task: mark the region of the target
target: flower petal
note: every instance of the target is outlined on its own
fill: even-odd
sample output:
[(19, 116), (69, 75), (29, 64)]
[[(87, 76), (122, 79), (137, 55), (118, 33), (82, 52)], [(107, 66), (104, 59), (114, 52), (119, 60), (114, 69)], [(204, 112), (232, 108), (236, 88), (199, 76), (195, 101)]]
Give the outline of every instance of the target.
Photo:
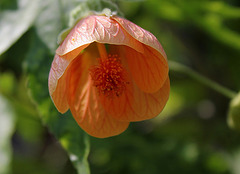
[(167, 57), (161, 45), (158, 41), (156, 37), (151, 33), (147, 31), (135, 24), (131, 22), (126, 19), (116, 16), (114, 16), (113, 19), (117, 21), (132, 37), (140, 42), (153, 48), (160, 52), (165, 59), (167, 59)]
[(86, 48), (91, 44), (87, 44), (83, 45), (77, 48), (72, 51), (67, 53), (67, 54), (61, 56), (64, 58), (69, 61), (70, 61), (77, 57), (78, 54), (82, 52), (85, 48)]
[(125, 56), (127, 59), (129, 67), (130, 70), (134, 80), (140, 89), (148, 93), (152, 93), (157, 91), (161, 88), (168, 76), (168, 66), (167, 62), (159, 52), (148, 46), (144, 46), (144, 54), (140, 53), (129, 47), (125, 47)]
[(132, 82), (132, 90), (128, 87), (124, 94), (123, 93), (120, 97), (114, 98), (107, 98), (102, 97), (101, 101), (107, 113), (108, 113), (113, 117), (118, 120), (123, 121), (130, 121), (128, 122), (147, 120), (145, 119), (150, 119), (158, 115), (163, 109), (167, 102), (169, 95), (170, 88), (169, 77), (165, 82), (161, 89), (154, 93), (145, 93), (140, 90), (134, 82)]
[(120, 45), (126, 45), (135, 49), (139, 52), (142, 52), (143, 50), (142, 44), (135, 39), (129, 35), (130, 34), (124, 30), (120, 25), (120, 24), (111, 18), (109, 17), (103, 16), (91, 15), (79, 21), (71, 31), (56, 51), (56, 53), (62, 56), (78, 48), (96, 41), (96, 42)]
[[(168, 75), (162, 82), (161, 88), (160, 86), (157, 91), (151, 93), (147, 93), (142, 90), (136, 83), (134, 78), (132, 78), (130, 71), (130, 66), (128, 63), (128, 58), (129, 60), (132, 56), (137, 53), (133, 49), (134, 53), (131, 52), (129, 57), (126, 56), (126, 48), (129, 48), (125, 46), (110, 45), (109, 48), (110, 53), (119, 55), (122, 64), (126, 71), (126, 80), (130, 84), (126, 84), (126, 89), (124, 93), (118, 97), (110, 98), (103, 95), (100, 96), (101, 102), (105, 109), (107, 113), (108, 113), (115, 118), (122, 121), (139, 121), (144, 120), (155, 117), (161, 112), (165, 105), (168, 99), (169, 95), (170, 87)], [(141, 73), (142, 69), (138, 69), (137, 73)], [(138, 61), (136, 59), (136, 64)], [(148, 83), (151, 84), (151, 82)], [(153, 66), (155, 65), (150, 65)]]
[(121, 133), (128, 128), (129, 122), (122, 122), (115, 119), (109, 116), (105, 111), (100, 102), (99, 97), (97, 90), (92, 83), (91, 77), (89, 74), (89, 67), (95, 63), (96, 57), (93, 59), (94, 52), (86, 51), (80, 56), (73, 60), (69, 67), (68, 78), (68, 100), (71, 111), (75, 119), (81, 128), (85, 130), (89, 134), (96, 137), (102, 138), (116, 135)]
[[(52, 99), (55, 105), (59, 112), (64, 113), (69, 109), (68, 103), (66, 99), (67, 93), (67, 80), (66, 82), (67, 74), (67, 70), (69, 63), (74, 59), (69, 56), (75, 54), (76, 57), (76, 51), (79, 49), (77, 49), (71, 52), (66, 55), (63, 55), (66, 57), (60, 56), (56, 54), (52, 63), (50, 71), (48, 80), (49, 92)], [(98, 51), (96, 48), (96, 43), (92, 43), (92, 44), (87, 46), (89, 47), (85, 49), (89, 52), (92, 52), (93, 57), (99, 57)]]
[(59, 112), (64, 113), (69, 109), (69, 108), (66, 98), (67, 100), (66, 89), (67, 91), (66, 82), (66, 74), (64, 74), (64, 73), (66, 69), (70, 62), (62, 58), (56, 54), (52, 63), (50, 71), (48, 80), (49, 92), (52, 99), (55, 105)]

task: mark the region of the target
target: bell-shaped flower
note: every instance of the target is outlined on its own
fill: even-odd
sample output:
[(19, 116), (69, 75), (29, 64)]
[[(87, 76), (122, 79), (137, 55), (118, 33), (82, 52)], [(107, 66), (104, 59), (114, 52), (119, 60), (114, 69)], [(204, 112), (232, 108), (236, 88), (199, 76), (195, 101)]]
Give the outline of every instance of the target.
[(158, 115), (163, 109), (168, 99), (170, 87), (168, 73), (168, 69), (167, 57), (161, 45), (154, 35), (131, 22), (123, 18), (117, 16), (91, 15), (82, 19), (77, 23), (58, 48), (55, 55), (51, 68), (49, 76), (49, 93), (55, 105), (59, 112), (64, 113), (69, 109), (79, 126), (89, 134), (96, 137), (102, 138), (116, 135), (122, 133), (128, 126), (130, 122), (139, 121), (150, 119)]

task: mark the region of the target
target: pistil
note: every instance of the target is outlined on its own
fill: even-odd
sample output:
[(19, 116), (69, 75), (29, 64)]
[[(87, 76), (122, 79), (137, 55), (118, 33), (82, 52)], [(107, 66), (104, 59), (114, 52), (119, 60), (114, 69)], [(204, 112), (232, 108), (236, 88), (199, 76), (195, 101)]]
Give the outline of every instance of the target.
[(97, 46), (100, 56), (103, 60), (106, 60), (108, 57), (108, 53), (107, 52), (104, 44), (100, 43), (97, 42), (97, 44), (96, 42)]
[(93, 66), (89, 69), (91, 77), (93, 81), (93, 85), (97, 88), (100, 95), (104, 95), (108, 97), (119, 97), (126, 89), (126, 85), (130, 82), (127, 82), (126, 75), (126, 71), (122, 65), (121, 61), (118, 55), (116, 54), (108, 54), (107, 56), (107, 52), (104, 45), (103, 44), (99, 45), (98, 43), (99, 55), (100, 53), (100, 58), (98, 58), (98, 65)]

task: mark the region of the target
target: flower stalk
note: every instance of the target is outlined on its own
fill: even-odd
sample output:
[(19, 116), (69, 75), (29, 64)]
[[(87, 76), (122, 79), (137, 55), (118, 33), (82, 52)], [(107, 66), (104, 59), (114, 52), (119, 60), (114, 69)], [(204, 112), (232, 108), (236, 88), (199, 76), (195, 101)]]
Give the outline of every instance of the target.
[(170, 70), (183, 73), (198, 81), (203, 84), (214, 90), (231, 99), (235, 97), (237, 94), (236, 92), (229, 89), (207, 78), (203, 76), (197, 72), (190, 68), (180, 63), (173, 61), (169, 61), (169, 66)]

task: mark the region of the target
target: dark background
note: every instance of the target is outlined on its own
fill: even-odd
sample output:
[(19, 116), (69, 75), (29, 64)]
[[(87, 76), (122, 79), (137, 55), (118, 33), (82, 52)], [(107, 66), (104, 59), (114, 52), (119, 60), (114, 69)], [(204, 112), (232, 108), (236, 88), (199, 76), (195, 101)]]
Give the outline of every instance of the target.
[[(118, 136), (105, 139), (90, 138), (91, 149), (88, 159), (90, 165), (91, 173), (96, 174), (104, 173), (109, 174), (135, 173), (140, 174), (155, 174), (159, 173), (168, 174), (240, 174), (240, 133), (229, 128), (226, 122), (230, 99), (190, 78), (186, 75), (170, 70), (171, 92), (169, 101), (163, 112), (157, 117), (151, 120), (131, 124), (128, 130)], [(29, 87), (34, 91), (34, 99), (41, 99), (47, 96), (47, 78), (54, 52), (57, 46), (56, 41), (58, 33), (67, 26), (68, 14), (72, 7), (69, 1), (46, 0), (41, 3), (43, 7), (33, 7), (40, 10), (24, 31), (17, 25), (12, 30), (16, 32), (22, 31), (14, 41), (9, 34), (0, 39), (0, 45), (7, 42), (11, 41), (7, 49), (0, 54), (0, 118), (2, 130), (0, 134), (0, 158), (0, 166), (3, 170), (3, 174), (7, 171), (14, 174), (56, 174), (77, 173), (70, 160), (67, 153), (60, 144), (57, 136), (53, 135), (39, 115), (38, 106), (40, 102), (33, 102), (33, 98), (29, 96)], [(186, 65), (203, 75), (234, 91), (238, 92), (240, 85), (240, 0), (166, 0), (132, 1), (117, 1), (118, 7), (126, 18), (154, 34), (162, 44), (169, 59)], [(4, 24), (3, 13), (20, 9), (18, 2), (33, 2), (26, 0), (0, 0), (0, 34), (6, 26), (17, 22), (24, 23), (30, 19), (20, 16), (9, 18)], [(54, 11), (56, 4), (62, 10)], [(28, 17), (34, 14), (29, 10)], [(44, 92), (41, 84), (45, 85)]]

